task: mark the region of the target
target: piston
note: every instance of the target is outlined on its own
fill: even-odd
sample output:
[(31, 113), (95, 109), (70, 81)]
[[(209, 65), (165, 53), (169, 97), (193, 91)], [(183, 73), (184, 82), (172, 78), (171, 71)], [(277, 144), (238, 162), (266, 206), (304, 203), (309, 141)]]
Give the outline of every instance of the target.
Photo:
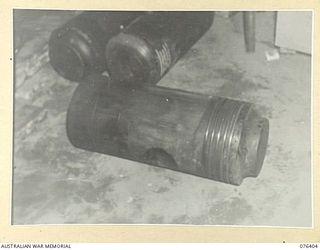
[(127, 86), (138, 85), (154, 85), (169, 71), (182, 55), (186, 53), (207, 31), (213, 23), (214, 12), (196, 11), (173, 11), (169, 12), (153, 12), (147, 15), (141, 16), (136, 19), (121, 32), (110, 40), (107, 45), (106, 52), (107, 63), (110, 76), (119, 83)]
[(73, 81), (82, 81), (89, 75), (95, 73), (101, 73), (107, 69), (106, 63), (105, 52), (106, 45), (111, 38), (118, 33), (128, 25), (136, 18), (144, 14), (144, 12), (128, 11), (85, 11), (52, 32), (49, 41), (49, 56), (51, 65), (58, 74), (67, 79)]
[(114, 83), (110, 83), (109, 78), (101, 75), (94, 75), (87, 79), (86, 84), (80, 84), (75, 91), (71, 100), (67, 114), (67, 135), (70, 141), (75, 147), (144, 163), (235, 185), (240, 185), (245, 177), (257, 177), (262, 167), (268, 143), (269, 123), (267, 119), (260, 116), (253, 105), (249, 103), (225, 98), (192, 93), (180, 90), (152, 86), (145, 88), (123, 88)]

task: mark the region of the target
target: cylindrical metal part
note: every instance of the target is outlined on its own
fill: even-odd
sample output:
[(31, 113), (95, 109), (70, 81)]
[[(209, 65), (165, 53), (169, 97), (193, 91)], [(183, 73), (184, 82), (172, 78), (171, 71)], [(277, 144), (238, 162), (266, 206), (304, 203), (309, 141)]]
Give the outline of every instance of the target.
[(136, 18), (144, 14), (144, 12), (128, 11), (85, 11), (54, 31), (52, 33), (49, 40), (49, 52), (50, 62), (56, 72), (65, 78), (74, 81), (81, 81), (90, 74), (95, 73), (100, 73), (106, 70), (106, 65), (105, 50), (107, 42), (115, 35), (119, 33), (122, 29), (128, 25)]
[(110, 75), (120, 84), (131, 85), (152, 85), (156, 84), (187, 50), (191, 48), (205, 33), (209, 29), (213, 22), (214, 12), (195, 11), (191, 12), (187, 11), (181, 12), (173, 11), (175, 12), (154, 12), (150, 14), (139, 17), (120, 33), (109, 41), (106, 52), (107, 63)]
[(151, 87), (143, 89), (134, 89), (120, 88), (108, 83), (108, 79), (103, 76), (92, 76), (87, 84), (79, 85), (72, 98), (67, 114), (67, 134), (70, 141), (74, 146), (91, 151), (103, 153), (150, 164), (235, 185), (240, 185), (243, 179), (248, 176), (255, 177), (259, 174), (265, 155), (267, 146), (269, 127), (267, 119), (261, 117), (254, 109), (252, 104), (220, 97), (211, 97), (178, 90), (155, 87)]

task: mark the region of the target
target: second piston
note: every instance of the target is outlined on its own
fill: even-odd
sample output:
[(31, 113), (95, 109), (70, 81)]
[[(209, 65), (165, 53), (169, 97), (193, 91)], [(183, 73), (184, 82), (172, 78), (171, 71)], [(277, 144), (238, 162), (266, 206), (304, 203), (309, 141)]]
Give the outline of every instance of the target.
[(123, 83), (128, 86), (147, 85), (155, 85), (168, 71), (177, 61), (186, 52), (206, 33), (213, 23), (214, 12), (198, 11), (167, 11), (165, 12), (155, 12), (139, 17), (128, 26), (120, 33), (109, 41), (106, 50), (107, 65), (111, 76), (119, 84)]

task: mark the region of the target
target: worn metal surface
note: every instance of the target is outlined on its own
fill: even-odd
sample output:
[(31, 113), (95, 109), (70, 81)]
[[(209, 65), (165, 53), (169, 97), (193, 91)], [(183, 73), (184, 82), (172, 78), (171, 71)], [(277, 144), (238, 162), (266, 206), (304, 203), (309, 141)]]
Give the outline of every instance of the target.
[(266, 151), (269, 130), (268, 125), (268, 120), (258, 115), (253, 109), (252, 104), (219, 97), (210, 97), (183, 91), (156, 87), (142, 90), (121, 88), (115, 84), (108, 84), (108, 77), (97, 75), (90, 78), (86, 84), (81, 84), (75, 92), (71, 100), (67, 116), (67, 134), (73, 145), (81, 148), (142, 162), (231, 184), (239, 185), (246, 176), (258, 177)]
[(49, 55), (51, 64), (56, 71), (62, 76), (70, 80), (77, 81), (81, 81), (89, 74), (102, 72), (106, 70), (105, 47), (110, 38), (117, 34), (125, 27), (129, 24), (136, 18), (144, 14), (144, 12), (124, 11), (86, 11), (71, 20), (52, 32), (49, 42)]
[(190, 49), (204, 34), (209, 29), (213, 22), (214, 12), (191, 12), (185, 11), (183, 12), (155, 12), (139, 17), (120, 33), (109, 41), (106, 50), (107, 64), (112, 78), (129, 85), (152, 85), (157, 83), (177, 61), (180, 57)]

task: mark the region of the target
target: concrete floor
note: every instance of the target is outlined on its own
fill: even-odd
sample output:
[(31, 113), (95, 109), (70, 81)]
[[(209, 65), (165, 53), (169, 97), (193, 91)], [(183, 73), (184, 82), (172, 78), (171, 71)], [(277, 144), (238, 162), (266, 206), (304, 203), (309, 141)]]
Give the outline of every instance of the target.
[(266, 158), (259, 178), (246, 178), (241, 186), (234, 186), (96, 153), (87, 152), (73, 147), (66, 138), (65, 127), (65, 117), (68, 103), (77, 84), (69, 82), (56, 74), (48, 62), (47, 49), (47, 42), (50, 31), (75, 14), (74, 12), (32, 12), (20, 11), (15, 13), (15, 109), (13, 195), (13, 224), (114, 223), (128, 223), (241, 225), (307, 227), (312, 226), (310, 143), (311, 57), (303, 54), (284, 55), (277, 61), (267, 62), (263, 53), (271, 48), (267, 43), (257, 43), (255, 54), (246, 54), (244, 48), (243, 35), (235, 31), (234, 26), (230, 19), (217, 16), (211, 29), (174, 67), (161, 81), (159, 85), (213, 95), (218, 95), (248, 101), (256, 104), (260, 112), (270, 120), (270, 137)]

